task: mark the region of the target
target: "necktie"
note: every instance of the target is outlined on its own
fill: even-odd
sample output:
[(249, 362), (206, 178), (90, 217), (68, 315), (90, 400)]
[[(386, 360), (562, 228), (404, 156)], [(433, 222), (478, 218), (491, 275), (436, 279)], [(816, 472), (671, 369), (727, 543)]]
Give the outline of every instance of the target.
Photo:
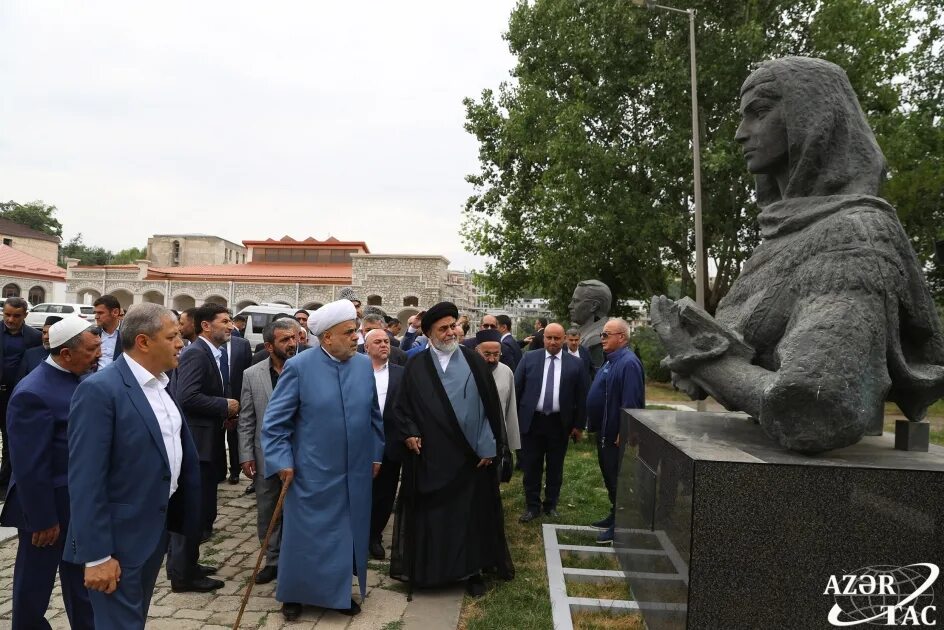
[(545, 388), (545, 392), (542, 409), (544, 414), (548, 414), (552, 413), (553, 409), (554, 383), (555, 379), (555, 362), (556, 356), (552, 355), (549, 357), (550, 363), (548, 367)]
[(227, 398), (231, 398), (230, 385), (230, 375), (229, 370), (228, 355), (225, 344), (220, 346), (221, 353), (220, 360), (220, 368), (222, 379), (224, 393), (223, 396)]

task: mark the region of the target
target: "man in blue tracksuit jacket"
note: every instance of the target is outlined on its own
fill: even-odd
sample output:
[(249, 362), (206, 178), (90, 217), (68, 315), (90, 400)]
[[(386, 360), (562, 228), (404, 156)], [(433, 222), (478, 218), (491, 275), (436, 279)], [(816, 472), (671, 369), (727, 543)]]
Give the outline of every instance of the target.
[(645, 384), (643, 367), (637, 356), (627, 348), (629, 333), (628, 323), (621, 319), (611, 319), (604, 326), (601, 340), (606, 359), (604, 364), (596, 375), (588, 394), (587, 409), (589, 431), (597, 433), (597, 448), (599, 465), (611, 504), (611, 510), (608, 516), (592, 525), (601, 531), (597, 539), (599, 544), (611, 544), (613, 540), (615, 520), (615, 505), (617, 482), (621, 454), (620, 425), (622, 408), (645, 409)]

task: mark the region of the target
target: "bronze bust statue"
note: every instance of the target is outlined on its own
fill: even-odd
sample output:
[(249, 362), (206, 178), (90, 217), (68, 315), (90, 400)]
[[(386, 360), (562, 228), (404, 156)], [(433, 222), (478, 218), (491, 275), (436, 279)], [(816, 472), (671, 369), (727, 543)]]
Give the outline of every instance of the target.
[(653, 297), (652, 320), (670, 355), (666, 359), (677, 385), (695, 398), (711, 395), (728, 409), (748, 412), (780, 445), (798, 452), (815, 453), (855, 444), (864, 434), (881, 434), (885, 400), (896, 402), (910, 421), (920, 421), (931, 403), (944, 396), (944, 341), (941, 325), (917, 259), (893, 207), (878, 196), (886, 173), (886, 163), (844, 70), (831, 63), (814, 58), (790, 57), (762, 63), (746, 80), (741, 89), (741, 121), (736, 134), (750, 172), (755, 176), (762, 239), (712, 318), (686, 299), (676, 303), (664, 297)]

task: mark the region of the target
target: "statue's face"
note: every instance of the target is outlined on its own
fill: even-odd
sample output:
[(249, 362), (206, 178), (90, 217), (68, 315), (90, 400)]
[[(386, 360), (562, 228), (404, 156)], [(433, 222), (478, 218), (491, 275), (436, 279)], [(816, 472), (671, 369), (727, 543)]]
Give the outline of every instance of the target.
[(788, 145), (786, 125), (784, 120), (782, 101), (776, 93), (774, 84), (769, 82), (757, 85), (744, 93), (741, 100), (741, 121), (735, 136), (736, 141), (741, 144), (744, 157), (749, 171), (753, 174), (762, 174), (775, 175), (788, 167)]
[(572, 300), (569, 305), (569, 313), (572, 322), (581, 325), (592, 320), (593, 316), (598, 308), (599, 303), (594, 294), (585, 287), (578, 287), (574, 291)]

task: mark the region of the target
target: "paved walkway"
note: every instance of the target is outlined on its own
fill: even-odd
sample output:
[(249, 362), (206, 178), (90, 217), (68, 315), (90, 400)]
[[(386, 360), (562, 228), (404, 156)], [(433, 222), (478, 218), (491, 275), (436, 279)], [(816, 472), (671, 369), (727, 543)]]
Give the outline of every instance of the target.
[[(227, 582), (223, 588), (212, 593), (172, 593), (164, 569), (160, 574), (150, 608), (149, 630), (222, 630), (233, 627), (258, 551), (254, 496), (242, 494), (248, 482), (243, 480), (239, 485), (220, 484), (219, 511), (214, 538), (202, 546), (203, 555), (200, 562), (219, 566), (217, 577)], [(370, 561), (368, 572), (368, 595), (361, 614), (353, 618), (307, 606), (300, 621), (286, 624), (280, 612), (281, 604), (274, 599), (275, 582), (254, 587), (241, 623), (242, 628), (282, 629), (419, 630), (446, 630), (456, 627), (463, 594), (462, 588), (442, 590), (432, 593), (418, 592), (410, 604), (406, 601), (405, 585), (386, 576), (389, 563)], [(0, 543), (0, 630), (9, 630), (12, 601), (12, 578), (17, 542), (15, 538)], [(69, 628), (57, 582), (47, 617), (54, 630)], [(385, 542), (389, 551), (389, 524)], [(351, 592), (358, 593), (355, 585)]]

